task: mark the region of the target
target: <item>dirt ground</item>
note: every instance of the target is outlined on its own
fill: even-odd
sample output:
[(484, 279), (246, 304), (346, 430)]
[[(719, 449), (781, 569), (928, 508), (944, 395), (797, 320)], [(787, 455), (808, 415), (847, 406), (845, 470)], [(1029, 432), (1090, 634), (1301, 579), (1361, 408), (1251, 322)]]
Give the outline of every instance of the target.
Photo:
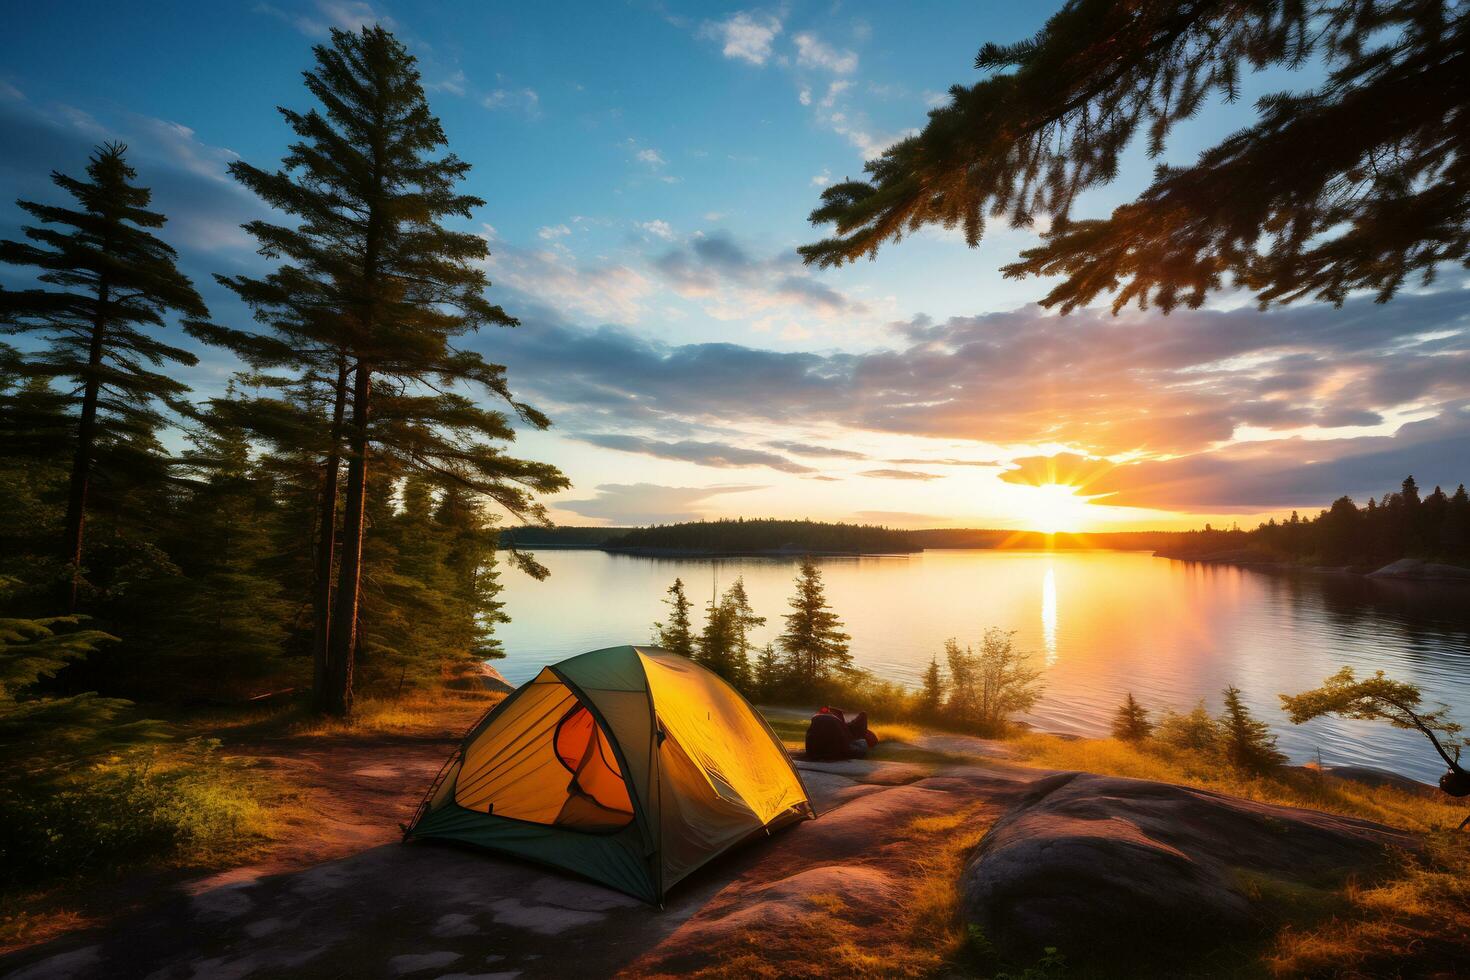
[(868, 915), (862, 926), (879, 939), (888, 919), (881, 913), (901, 902), (918, 865), (896, 852), (905, 827), (918, 817), (1004, 806), (1043, 772), (1028, 769), (874, 761), (799, 765), (821, 816), (734, 851), (681, 884), (661, 910), (575, 877), (479, 851), (399, 841), (399, 824), (409, 819), (430, 780), (456, 744), (461, 725), (441, 736), (323, 736), (244, 740), (226, 749), (285, 771), (307, 796), (285, 839), (249, 865), (168, 884), (112, 920), (0, 957), (0, 973), (18, 980), (81, 977), (131, 978), (356, 977), (490, 978), (643, 975), (698, 969), (761, 946), (751, 941), (797, 923), (812, 894), (843, 894)]

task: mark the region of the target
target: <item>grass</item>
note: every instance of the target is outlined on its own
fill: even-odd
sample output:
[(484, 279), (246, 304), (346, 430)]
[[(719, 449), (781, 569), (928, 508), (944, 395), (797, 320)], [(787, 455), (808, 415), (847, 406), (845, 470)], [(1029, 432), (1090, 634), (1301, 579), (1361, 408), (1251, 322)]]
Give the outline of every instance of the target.
[(501, 701), (505, 695), (497, 692), (430, 691), (411, 691), (398, 698), (363, 698), (358, 700), (350, 718), (340, 719), (312, 716), (299, 709), (288, 719), (285, 728), (291, 735), (310, 736), (331, 736), (371, 734), (442, 735), (448, 730), (457, 734), (466, 729), (485, 712)]
[(930, 977), (947, 972), (963, 953), (968, 938), (959, 916), (959, 884), (963, 863), (989, 827), (990, 816), (982, 804), (950, 813), (911, 820), (881, 850), (882, 869), (900, 878), (907, 889), (900, 906), (875, 923), (864, 919), (866, 912), (839, 894), (823, 893), (807, 896), (805, 913), (784, 923), (782, 929), (754, 931), (742, 937), (740, 952), (719, 955), (716, 962), (683, 976), (700, 978), (849, 977)]
[(1429, 789), (1422, 794), (1390, 786), (1372, 786), (1296, 768), (1285, 768), (1275, 775), (1261, 776), (1242, 773), (1222, 764), (1157, 745), (1146, 748), (1112, 739), (1069, 740), (1042, 734), (1024, 734), (1011, 742), (1025, 762), (1042, 768), (1073, 770), (1183, 784), (1266, 803), (1303, 807), (1371, 820), (1408, 830), (1426, 832), (1454, 829), (1464, 817), (1466, 805)]
[(274, 839), (292, 797), (291, 791), (242, 760), (221, 757), (215, 743), (193, 740), (155, 746), (110, 759), (33, 793), (8, 791), (3, 800), (4, 828), (0, 835), (5, 867), (4, 886), (0, 891), (0, 949), (37, 941), (74, 929), (89, 920), (86, 912), (100, 884), (141, 869), (160, 873), (178, 869), (203, 870), (230, 866), (251, 858)]

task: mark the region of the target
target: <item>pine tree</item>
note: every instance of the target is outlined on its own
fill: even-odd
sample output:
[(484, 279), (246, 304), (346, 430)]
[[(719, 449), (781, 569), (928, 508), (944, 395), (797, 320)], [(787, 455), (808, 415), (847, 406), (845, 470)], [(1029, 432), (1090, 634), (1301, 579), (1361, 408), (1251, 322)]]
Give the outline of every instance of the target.
[(1239, 689), (1232, 684), (1223, 691), (1224, 710), (1219, 719), (1220, 737), (1219, 745), (1226, 758), (1232, 765), (1249, 772), (1265, 772), (1276, 768), (1286, 761), (1286, 756), (1276, 749), (1277, 740), (1265, 723), (1255, 718), (1241, 700)]
[(785, 675), (784, 666), (776, 651), (774, 644), (768, 643), (762, 649), (753, 666), (752, 697), (763, 702), (773, 701), (779, 699), (785, 687)]
[[(336, 590), (330, 615), (324, 683), (317, 708), (337, 715), (351, 711), (360, 610), (370, 462), (374, 452), (446, 485), (455, 484), (489, 496), (503, 508), (528, 520), (546, 520), (533, 494), (563, 489), (568, 481), (553, 467), (507, 457), (495, 444), (515, 439), (509, 417), (455, 390), (468, 384), (491, 394), (533, 429), (550, 425), (546, 417), (511, 396), (503, 369), (453, 345), (456, 338), (485, 326), (514, 326), (517, 322), (482, 296), (488, 284), (480, 263), (488, 254), (483, 237), (446, 229), (444, 221), (468, 217), (484, 201), (455, 191), (470, 167), (451, 154), (436, 156), (447, 140), (429, 109), (413, 58), (391, 34), (377, 25), (354, 33), (333, 30), (330, 43), (314, 47), (315, 65), (303, 77), (323, 111), (280, 110), (297, 137), (279, 172), (268, 172), (237, 161), (230, 172), (268, 204), (298, 220), (293, 227), (255, 221), (246, 226), (268, 256), (285, 260), (276, 282), (282, 289), (303, 283), (314, 306), (303, 315), (270, 284), (258, 287), (257, 313), (292, 323), (282, 342), (314, 350), (308, 362), (323, 370), (322, 358), (351, 371), (344, 406), (341, 454), (347, 461)], [(322, 528), (327, 527), (331, 445), (324, 461)], [(521, 568), (545, 575), (529, 556), (514, 556)], [(258, 285), (236, 281), (247, 300)]]
[(1154, 727), (1142, 705), (1137, 702), (1132, 693), (1128, 692), (1123, 703), (1116, 710), (1111, 728), (1114, 737), (1123, 741), (1136, 743), (1144, 741), (1152, 734)]
[(841, 622), (827, 605), (820, 571), (811, 558), (802, 560), (795, 583), (797, 591), (788, 602), (794, 612), (784, 615), (785, 631), (777, 641), (787, 659), (789, 679), (803, 693), (813, 692), (836, 671), (850, 667), (852, 659), (848, 646), (850, 636), (840, 631)]
[(148, 209), (152, 192), (133, 183), (137, 174), (126, 162), (126, 146), (110, 142), (98, 147), (88, 162), (85, 181), (54, 171), (51, 180), (77, 202), (75, 209), (20, 200), (19, 206), (40, 223), (23, 228), (28, 242), (0, 241), (0, 262), (40, 268), (39, 280), (54, 289), (0, 290), (0, 332), (38, 334), (46, 340), (45, 349), (23, 362), (22, 372), (31, 378), (66, 379), (81, 389), (72, 432), (72, 460), (60, 556), (65, 566), (65, 606), (75, 611), (84, 570), (84, 531), (99, 446), (110, 448), (115, 466), (162, 465), (151, 436), (162, 420), (157, 403), (187, 412), (182, 398), (189, 388), (169, 373), (174, 366), (198, 363), (194, 355), (155, 336), (173, 314), (198, 321), (209, 313), (190, 281), (175, 267), (176, 253), (149, 230), (163, 227), (167, 218)]
[(918, 709), (921, 717), (932, 720), (938, 717), (945, 700), (945, 684), (941, 668), (936, 656), (931, 658), (931, 662), (925, 670), (918, 702)]
[[(1354, 291), (1370, 290), (1385, 301), (1413, 276), (1427, 282), (1440, 264), (1463, 263), (1470, 254), (1470, 174), (1462, 165), (1468, 106), (1461, 54), (1470, 47), (1470, 18), (1451, 0), (1269, 0), (1248, 4), (1069, 0), (1034, 38), (1005, 46), (985, 44), (974, 61), (981, 80), (950, 88), (950, 102), (933, 110), (922, 132), (892, 145), (865, 167), (871, 178), (828, 186), (811, 221), (835, 224), (835, 236), (800, 249), (807, 261), (834, 266), (875, 252), (928, 224), (962, 228), (970, 246), (979, 244), (988, 217), (1003, 216), (1022, 228), (1041, 215), (1051, 218), (1042, 244), (1003, 270), (1007, 276), (1046, 275), (1061, 279), (1042, 302), (1068, 311), (1110, 292), (1116, 309), (1130, 302), (1198, 306), (1230, 276), (1265, 304), (1314, 297), (1339, 304)], [(1203, 151), (1192, 165), (1157, 167), (1152, 185), (1105, 220), (1071, 220), (1072, 205), (1086, 192), (1114, 181), (1135, 135), (1144, 136), (1150, 156), (1162, 155), (1169, 133), (1212, 98), (1235, 99), (1244, 73), (1318, 65), (1319, 87), (1260, 98), (1255, 123)]]
[(152, 602), (161, 627), (147, 651), (168, 661), (153, 673), (168, 678), (172, 694), (187, 684), (216, 689), (280, 672), (285, 629), (291, 610), (268, 566), (274, 554), (277, 513), (272, 485), (253, 465), (245, 431), (218, 417), (206, 416), (190, 435), (191, 447), (179, 459), (180, 477), (186, 488), (169, 532), (160, 540), (180, 572)]
[(671, 608), (667, 624), (660, 622), (654, 624), (654, 645), (692, 659), (695, 652), (689, 613), (692, 605), (686, 596), (682, 579), (677, 578), (667, 591), (668, 598), (662, 601)]
[(734, 681), (733, 649), (735, 644), (733, 614), (729, 602), (712, 600), (706, 606), (705, 624), (694, 643), (695, 659), (703, 666), (729, 681)]
[(750, 603), (743, 581), (743, 577), (737, 577), (722, 599), (729, 611), (731, 638), (730, 665), (730, 681), (743, 692), (752, 691), (754, 682), (751, 652), (753, 631), (766, 623), (766, 617), (756, 615)]

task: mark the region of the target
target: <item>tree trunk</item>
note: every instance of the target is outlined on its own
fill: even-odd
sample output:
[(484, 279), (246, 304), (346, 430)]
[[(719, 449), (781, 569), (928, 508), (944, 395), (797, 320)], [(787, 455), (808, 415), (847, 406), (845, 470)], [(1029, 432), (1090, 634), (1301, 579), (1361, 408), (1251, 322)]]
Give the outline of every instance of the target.
[(329, 668), (332, 585), (332, 573), (335, 561), (336, 518), (339, 487), (340, 453), (348, 380), (348, 367), (345, 357), (339, 362), (329, 448), (325, 464), (318, 522), (318, 545), (312, 595), (314, 620), (311, 647), (313, 662), (312, 704), (315, 712), (327, 712)]
[(355, 371), (344, 522), (337, 590), (329, 639), (328, 674), (325, 709), (330, 715), (345, 716), (351, 712), (354, 657), (357, 641), (359, 594), (365, 510), (365, 494), (368, 457), (368, 431), (371, 367), (360, 360)]
[(105, 280), (99, 284), (98, 302), (89, 349), (87, 374), (84, 379), (84, 393), (69, 489), (65, 525), (65, 538), (63, 559), (67, 564), (67, 580), (63, 586), (65, 606), (68, 613), (76, 612), (81, 571), (86, 502), (95, 436), (97, 407), (100, 389), (99, 369), (103, 350), (106, 309), (109, 299), (109, 286)]

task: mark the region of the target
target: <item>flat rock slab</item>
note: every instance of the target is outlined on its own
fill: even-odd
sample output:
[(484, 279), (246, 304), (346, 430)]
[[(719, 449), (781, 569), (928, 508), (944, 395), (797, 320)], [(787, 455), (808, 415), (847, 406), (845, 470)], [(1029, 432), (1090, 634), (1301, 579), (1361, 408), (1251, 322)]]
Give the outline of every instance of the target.
[(912, 783), (931, 774), (934, 767), (910, 763), (883, 760), (857, 759), (826, 761), (811, 761), (798, 758), (793, 761), (805, 780), (807, 773), (820, 773), (847, 777), (857, 783), (888, 786)]
[(993, 942), (1013, 955), (1033, 956), (1049, 945), (1099, 958), (1134, 952), (1141, 936), (1167, 937), (1181, 943), (1206, 932), (1215, 941), (1246, 932), (1255, 924), (1258, 907), (1241, 888), (1254, 875), (1299, 885), (1324, 886), (1381, 864), (1393, 849), (1417, 847), (1413, 835), (1366, 821), (1302, 809), (1261, 804), (1177, 785), (1076, 773), (1060, 773), (1037, 781), (1011, 812), (996, 823), (967, 865), (962, 883), (966, 916)]

